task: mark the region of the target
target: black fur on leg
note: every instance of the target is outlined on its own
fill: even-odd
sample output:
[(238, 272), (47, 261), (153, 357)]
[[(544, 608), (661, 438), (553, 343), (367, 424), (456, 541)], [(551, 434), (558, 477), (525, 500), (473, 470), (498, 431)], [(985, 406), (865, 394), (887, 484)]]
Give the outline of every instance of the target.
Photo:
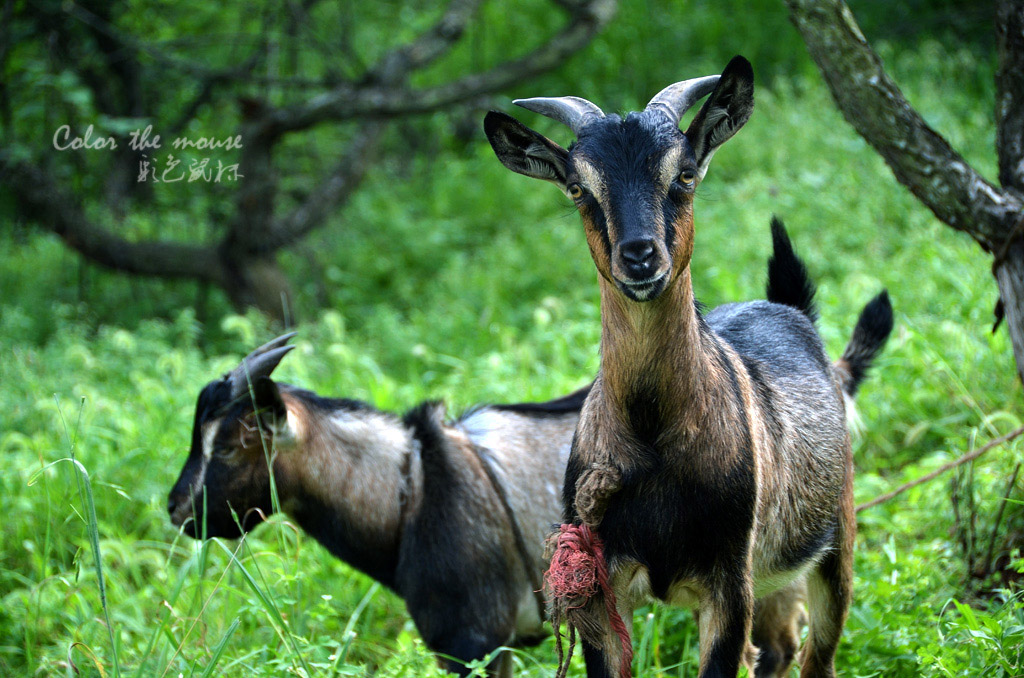
[(780, 663), (780, 659), (772, 648), (760, 645), (755, 673), (756, 678), (773, 678), (776, 670)]
[(586, 669), (586, 674), (588, 678), (614, 678), (614, 674), (611, 671), (607, 663), (605, 653), (600, 649), (596, 648), (585, 641), (581, 641)]

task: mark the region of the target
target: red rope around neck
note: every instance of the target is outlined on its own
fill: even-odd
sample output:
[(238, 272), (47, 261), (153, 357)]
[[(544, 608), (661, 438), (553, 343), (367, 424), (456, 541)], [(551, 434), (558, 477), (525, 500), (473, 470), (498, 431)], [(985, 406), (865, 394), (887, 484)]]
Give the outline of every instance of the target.
[(556, 615), (554, 621), (560, 659), (558, 675), (563, 677), (573, 654), (575, 629), (571, 621), (567, 617), (566, 622), (570, 632), (570, 644), (568, 656), (561, 660), (561, 639), (558, 633), (559, 617), (558, 610), (577, 609), (600, 590), (604, 596), (606, 610), (612, 628), (618, 636), (622, 647), (622, 658), (619, 673), (621, 678), (630, 678), (633, 652), (629, 632), (624, 621), (617, 611), (614, 593), (610, 586), (607, 566), (600, 537), (585, 524), (580, 525), (562, 524), (559, 529), (556, 545), (549, 569), (545, 575), (545, 582), (555, 605)]

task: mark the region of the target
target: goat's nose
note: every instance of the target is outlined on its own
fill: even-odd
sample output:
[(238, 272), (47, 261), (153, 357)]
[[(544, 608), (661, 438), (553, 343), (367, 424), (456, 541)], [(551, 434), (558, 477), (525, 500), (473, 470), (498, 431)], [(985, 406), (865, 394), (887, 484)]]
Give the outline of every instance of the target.
[(644, 276), (649, 275), (655, 249), (655, 241), (650, 238), (641, 238), (622, 243), (619, 248), (623, 261), (628, 273), (632, 276)]
[(180, 498), (174, 494), (172, 494), (168, 497), (167, 508), (168, 514), (173, 515), (178, 507)]

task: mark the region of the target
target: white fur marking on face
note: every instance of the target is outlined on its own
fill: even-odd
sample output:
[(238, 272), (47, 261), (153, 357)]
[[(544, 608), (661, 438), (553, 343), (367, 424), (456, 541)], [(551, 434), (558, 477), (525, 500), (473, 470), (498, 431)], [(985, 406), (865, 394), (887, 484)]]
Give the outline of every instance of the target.
[(582, 158), (575, 158), (575, 164), (576, 170), (581, 180), (581, 185), (591, 193), (602, 207), (605, 208), (606, 190), (606, 186), (602, 176), (598, 169), (593, 164)]
[(208, 422), (202, 425), (202, 432), (201, 436), (202, 442), (202, 454), (204, 459), (208, 460), (212, 457), (214, 440), (221, 423), (222, 419), (218, 419), (211, 422)]
[(662, 158), (659, 165), (659, 175), (661, 179), (663, 188), (667, 189), (677, 177), (679, 168), (681, 152), (681, 147), (675, 146), (668, 151)]
[(209, 466), (210, 458), (205, 455), (202, 460), (200, 468), (196, 474), (194, 475), (190, 490), (190, 497), (195, 500), (202, 501), (199, 497), (205, 484), (205, 475)]

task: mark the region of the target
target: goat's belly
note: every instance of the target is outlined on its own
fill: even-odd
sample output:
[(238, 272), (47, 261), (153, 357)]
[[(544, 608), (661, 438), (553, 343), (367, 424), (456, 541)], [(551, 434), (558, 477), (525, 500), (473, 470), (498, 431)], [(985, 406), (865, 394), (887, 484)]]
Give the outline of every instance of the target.
[(698, 606), (700, 601), (700, 586), (698, 582), (694, 580), (681, 580), (674, 583), (669, 589), (666, 598), (666, 602), (673, 605), (690, 608), (694, 608)]
[(804, 565), (794, 569), (760, 574), (755, 571), (754, 580), (754, 595), (755, 599), (759, 599), (784, 588), (788, 586), (799, 579), (803, 578), (813, 565), (814, 561), (809, 561)]
[(781, 582), (774, 588), (781, 588), (804, 573), (820, 560), (825, 553), (835, 545), (837, 521), (814, 517), (808, 520), (806, 516), (790, 515), (774, 520), (767, 524), (761, 523), (754, 536), (752, 559), (752, 571), (756, 585), (763, 580), (769, 587), (772, 582)]

